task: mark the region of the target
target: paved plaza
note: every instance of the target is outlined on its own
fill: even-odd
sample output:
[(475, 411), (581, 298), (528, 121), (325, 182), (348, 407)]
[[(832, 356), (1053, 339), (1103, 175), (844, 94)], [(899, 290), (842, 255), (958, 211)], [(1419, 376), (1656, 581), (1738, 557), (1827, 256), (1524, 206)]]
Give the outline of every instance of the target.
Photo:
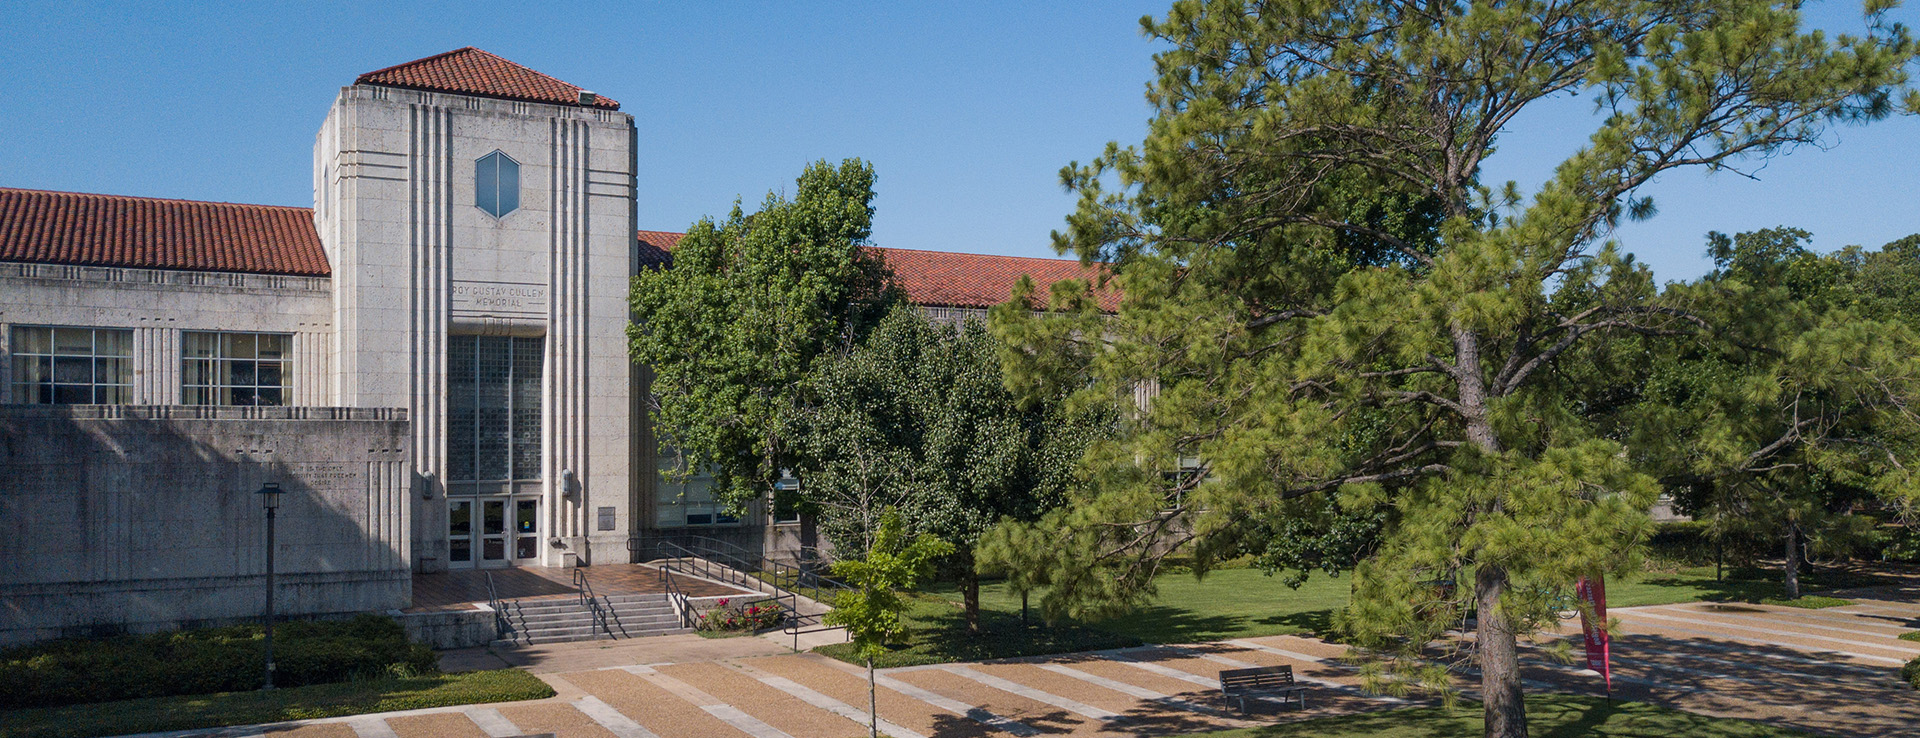
[[(1306, 637), (1274, 636), (1183, 646), (1156, 646), (1039, 658), (880, 670), (878, 705), (883, 733), (899, 738), (1065, 735), (1084, 736), (1168, 735), (1425, 703), (1361, 693), (1356, 669), (1337, 660), (1345, 648)], [(756, 738), (842, 738), (863, 734), (868, 715), (864, 671), (811, 653), (788, 654), (770, 639), (705, 640), (691, 635), (608, 644), (571, 644), (502, 657), (545, 678), (560, 694), (547, 700), (437, 709), (167, 735), (272, 736), (276, 738), (495, 738), (548, 732), (563, 738), (679, 738), (745, 736)], [(1920, 644), (1896, 639), (1900, 633), (1920, 628), (1920, 600), (1911, 587), (1852, 592), (1853, 606), (1814, 611), (1739, 604), (1696, 603), (1616, 609), (1622, 627), (1614, 642), (1615, 696), (1719, 716), (1752, 718), (1838, 736), (1920, 736), (1920, 696), (1896, 680), (1897, 665), (1920, 654)], [(1232, 710), (1218, 699), (1216, 676), (1221, 669), (1285, 663), (1314, 687), (1303, 711), (1269, 706), (1251, 715)], [(1601, 695), (1598, 675), (1552, 659), (1546, 642), (1525, 653), (1525, 676), (1531, 689)], [(1465, 696), (1475, 697), (1471, 673), (1459, 681)]]

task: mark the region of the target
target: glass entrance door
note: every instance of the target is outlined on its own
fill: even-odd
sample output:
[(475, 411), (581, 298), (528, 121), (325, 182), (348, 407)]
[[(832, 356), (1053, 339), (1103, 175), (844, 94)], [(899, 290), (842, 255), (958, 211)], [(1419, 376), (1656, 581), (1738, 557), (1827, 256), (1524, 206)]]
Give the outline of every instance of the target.
[(481, 498), (480, 503), (481, 542), (478, 566), (487, 567), (505, 566), (507, 562), (507, 553), (506, 514), (507, 500), (496, 498)]
[(449, 499), (449, 564), (451, 568), (471, 568), (474, 564), (473, 517), (474, 500), (469, 499)]
[(449, 499), (448, 535), (449, 547), (449, 564), (451, 568), (491, 568), (515, 564), (536, 565), (540, 549), (539, 500), (537, 496), (517, 495)]

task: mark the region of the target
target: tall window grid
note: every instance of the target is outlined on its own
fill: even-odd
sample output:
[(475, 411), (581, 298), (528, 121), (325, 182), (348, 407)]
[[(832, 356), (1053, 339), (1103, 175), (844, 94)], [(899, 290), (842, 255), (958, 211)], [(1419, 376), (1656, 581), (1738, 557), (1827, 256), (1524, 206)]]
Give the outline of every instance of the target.
[(207, 332), (183, 332), (182, 403), (187, 405), (254, 406), (277, 406), (285, 404), (290, 395), (291, 336), (286, 334)]
[(536, 481), (542, 477), (541, 400), (544, 338), (457, 335), (449, 337), (448, 481)]
[(12, 385), (12, 402), (24, 404), (128, 404), (131, 400), (131, 358), (132, 330), (121, 329), (15, 326), (11, 329)]

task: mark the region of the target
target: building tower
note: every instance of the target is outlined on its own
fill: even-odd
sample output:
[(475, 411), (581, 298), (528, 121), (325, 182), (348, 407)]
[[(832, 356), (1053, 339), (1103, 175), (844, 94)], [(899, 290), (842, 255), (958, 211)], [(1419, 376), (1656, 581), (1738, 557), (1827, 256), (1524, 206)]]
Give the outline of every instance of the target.
[(340, 406), (408, 408), (412, 426), (412, 554), (414, 572), (514, 565), (560, 566), (625, 561), (633, 507), (630, 440), (635, 429), (634, 370), (625, 350), (626, 287), (636, 259), (634, 121), (612, 100), (470, 47), (367, 73), (341, 90), (315, 140), (315, 226), (333, 269), (335, 343), (331, 394)]

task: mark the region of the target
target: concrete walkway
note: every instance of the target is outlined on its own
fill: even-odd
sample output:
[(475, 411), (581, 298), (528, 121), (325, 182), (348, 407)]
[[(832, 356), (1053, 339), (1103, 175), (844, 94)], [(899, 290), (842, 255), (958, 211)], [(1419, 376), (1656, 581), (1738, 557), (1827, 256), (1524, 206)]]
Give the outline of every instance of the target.
[[(1030, 659), (880, 670), (877, 696), (882, 732), (895, 738), (1060, 734), (1083, 736), (1171, 735), (1403, 705), (1403, 700), (1361, 694), (1353, 668), (1330, 662), (1340, 648), (1306, 638), (1271, 637), (1185, 647), (1148, 647)], [(563, 738), (725, 738), (842, 738), (863, 734), (870, 715), (864, 670), (810, 653), (792, 654), (763, 638), (707, 640), (691, 635), (632, 641), (608, 648), (553, 648), (533, 669), (560, 694), (547, 700), (447, 708), (153, 735), (238, 737), (271, 734), (279, 738), (503, 738), (533, 733), (552, 733)], [(1269, 706), (1246, 716), (1221, 703), (1215, 678), (1221, 669), (1289, 663), (1300, 677), (1317, 685), (1302, 711)]]
[[(1403, 706), (1413, 702), (1361, 693), (1356, 669), (1336, 660), (1345, 648), (1309, 638), (1274, 636), (1183, 646), (1154, 646), (1048, 657), (880, 670), (877, 700), (882, 732), (895, 738), (1170, 735)], [(550, 732), (562, 738), (844, 738), (865, 733), (868, 697), (864, 670), (810, 653), (793, 654), (773, 638), (702, 639), (694, 635), (554, 646), (486, 657), (527, 668), (556, 687), (557, 698), (170, 734), (166, 738), (192, 736), (304, 738), (501, 738)], [(1920, 643), (1899, 641), (1897, 634), (1920, 628), (1920, 604), (1898, 592), (1851, 592), (1855, 606), (1823, 610), (1701, 603), (1619, 609), (1614, 651), (1614, 696), (1711, 715), (1752, 719), (1839, 736), (1920, 736), (1920, 696), (1895, 680), (1898, 664), (1920, 653)], [(1248, 716), (1220, 702), (1216, 678), (1221, 669), (1290, 664), (1299, 678), (1313, 685), (1304, 711), (1267, 706)], [(1523, 654), (1523, 676), (1530, 689), (1601, 695), (1598, 675), (1550, 658), (1551, 633)], [(1457, 682), (1467, 697), (1475, 696), (1470, 674)], [(1577, 620), (1556, 637), (1577, 639)], [(449, 653), (449, 669), (457, 659), (479, 657)]]

